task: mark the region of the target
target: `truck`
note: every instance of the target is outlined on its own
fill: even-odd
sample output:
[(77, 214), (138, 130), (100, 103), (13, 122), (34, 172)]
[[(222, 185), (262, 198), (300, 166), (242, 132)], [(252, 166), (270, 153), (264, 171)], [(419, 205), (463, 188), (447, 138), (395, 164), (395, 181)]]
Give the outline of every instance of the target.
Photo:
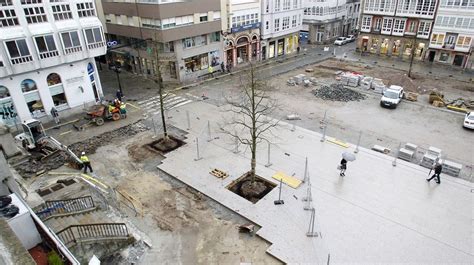
[(396, 108), (401, 101), (404, 97), (404, 89), (400, 86), (395, 85), (391, 85), (390, 87), (383, 92), (380, 103), (381, 107), (392, 108)]

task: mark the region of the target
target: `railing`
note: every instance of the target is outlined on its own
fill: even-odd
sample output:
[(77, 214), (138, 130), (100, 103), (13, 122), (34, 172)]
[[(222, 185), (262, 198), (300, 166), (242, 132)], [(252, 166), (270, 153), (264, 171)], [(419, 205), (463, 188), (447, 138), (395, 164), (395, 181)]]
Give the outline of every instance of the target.
[(124, 223), (96, 223), (98, 224), (76, 225), (72, 225), (56, 233), (63, 243), (67, 245), (71, 243), (75, 244), (86, 241), (110, 240), (111, 239), (125, 239), (129, 238), (129, 235), (127, 227)]
[(26, 56), (14, 58), (11, 59), (11, 63), (14, 64), (20, 64), (32, 61), (33, 59), (31, 55), (27, 55), (29, 56)]
[(46, 201), (44, 205), (41, 210), (37, 211), (36, 214), (43, 220), (48, 219), (48, 218), (56, 215), (60, 215), (74, 213), (92, 209), (94, 209), (95, 205), (93, 200), (91, 196), (82, 197), (65, 200), (60, 200)]
[(98, 42), (96, 43), (88, 44), (88, 48), (91, 49), (99, 48), (105, 46), (105, 42)]
[(65, 53), (68, 54), (74, 53), (82, 51), (82, 46), (79, 46), (75, 47), (65, 48)]
[(43, 59), (59, 56), (59, 52), (56, 50), (57, 51), (52, 51), (44, 52), (39, 54), (41, 59)]

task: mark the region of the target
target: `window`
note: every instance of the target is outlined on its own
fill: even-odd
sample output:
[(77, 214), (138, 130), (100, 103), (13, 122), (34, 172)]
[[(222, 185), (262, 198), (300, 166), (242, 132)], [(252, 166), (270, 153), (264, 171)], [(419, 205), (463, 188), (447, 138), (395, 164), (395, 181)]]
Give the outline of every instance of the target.
[(221, 15), (220, 11), (214, 11), (213, 14), (213, 20), (219, 20), (221, 19)]
[(56, 73), (52, 73), (47, 76), (47, 83), (50, 90), (50, 94), (51, 94), (54, 106), (59, 106), (67, 104), (67, 100), (65, 95), (64, 90), (60, 76)]
[(196, 71), (208, 69), (209, 65), (209, 55), (208, 53), (204, 53), (199, 55), (184, 59), (186, 73), (191, 73)]
[(84, 3), (77, 3), (77, 6), (79, 17), (84, 17), (95, 16), (95, 12), (94, 7), (92, 2), (86, 2)]
[(160, 24), (160, 20), (158, 20), (147, 18), (140, 18), (141, 23), (142, 27), (146, 28), (157, 29), (155, 28), (160, 28), (161, 22)]
[(41, 59), (43, 59), (57, 56), (60, 54), (59, 53), (55, 44), (55, 43), (53, 35), (48, 35), (44, 36), (41, 36), (35, 37), (36, 47), (37, 45), (39, 55)]
[(372, 17), (364, 16), (362, 22), (361, 30), (370, 31), (371, 25), (371, 23)]
[(417, 23), (415, 21), (411, 21), (408, 27), (407, 32), (414, 33), (415, 33)]
[(9, 6), (13, 5), (12, 0), (0, 0), (0, 6)]
[(269, 21), (266, 21), (265, 24), (265, 29), (268, 30), (269, 28)]
[(384, 18), (383, 20), (382, 29), (382, 33), (389, 34), (391, 33), (392, 29), (392, 23), (393, 19), (391, 18)]
[(280, 19), (276, 19), (275, 18), (274, 23), (275, 32), (278, 32), (280, 29), (280, 24), (279, 26), (280, 22)]
[(101, 30), (98, 26), (97, 28), (87, 29), (84, 30), (85, 33), (88, 46), (89, 50), (90, 49), (98, 48), (104, 46), (104, 42), (102, 36)]
[(274, 3), (275, 7), (274, 5), (275, 12), (276, 12), (280, 11), (280, 7), (281, 1), (279, 0), (275, 0)]
[(283, 10), (289, 10), (291, 6), (290, 0), (283, 0)]
[(297, 16), (295, 15), (293, 15), (292, 20), (292, 27), (296, 27), (297, 25)]
[(175, 19), (175, 24), (176, 26), (180, 26), (184, 25), (193, 24), (194, 22), (194, 17), (191, 15), (187, 16), (185, 16), (177, 17)]
[(183, 46), (185, 49), (188, 48), (202, 46), (207, 44), (207, 37), (206, 35), (202, 35), (200, 36), (196, 36), (191, 38), (187, 38), (183, 39)]
[(203, 13), (201, 14), (200, 15), (200, 22), (207, 22), (208, 21), (208, 17), (207, 13)]
[(459, 36), (457, 41), (456, 46), (459, 46), (465, 48), (469, 48), (470, 46), (471, 41), (471, 37), (463, 36)]
[(77, 31), (70, 31), (72, 32), (67, 32), (61, 33), (61, 37), (63, 42), (64, 48), (66, 54), (69, 54), (77, 52), (82, 51), (82, 48)]
[(444, 34), (432, 34), (431, 42), (429, 43), (437, 45), (442, 45), (444, 40)]
[(431, 22), (420, 21), (417, 35), (422, 37), (426, 37), (429, 36), (430, 31), (431, 27)]
[(39, 6), (40, 7), (32, 7), (24, 8), (24, 11), (26, 19), (29, 25), (30, 24), (47, 22), (47, 18), (43, 7)]
[(375, 20), (374, 30), (376, 31), (380, 31), (381, 29), (382, 18), (381, 20), (380, 18)]
[(403, 34), (404, 32), (405, 26), (405, 22), (407, 21), (399, 19), (395, 19), (394, 23), (393, 32), (394, 33), (398, 33), (397, 35)]
[(11, 62), (13, 64), (19, 64), (32, 61), (33, 59), (30, 53), (25, 39), (17, 39), (19, 40), (9, 41), (5, 42), (8, 51), (10, 56)]
[(73, 19), (72, 18), (72, 12), (71, 12), (69, 4), (61, 4), (59, 5), (54, 5), (52, 6), (53, 16), (56, 21), (61, 20)]
[(163, 19), (162, 22), (162, 27), (163, 29), (175, 27), (176, 25), (176, 18), (166, 18), (168, 19)]
[(220, 32), (215, 32), (211, 33), (210, 37), (210, 41), (213, 42), (219, 42), (220, 40)]
[(3, 9), (5, 10), (0, 10), (0, 27), (6, 27), (19, 25), (18, 18), (17, 20), (16, 14), (14, 9)]
[(439, 61), (446, 62), (448, 60), (449, 56), (449, 54), (445, 52), (441, 52), (439, 59)]
[(190, 48), (196, 45), (194, 43), (194, 38), (186, 38), (184, 39), (183, 40), (183, 47), (186, 48)]
[(42, 3), (42, 0), (21, 0), (21, 4), (33, 4)]
[(289, 17), (284, 17), (282, 23), (283, 21), (282, 26), (282, 30), (285, 30), (289, 28)]
[(296, 9), (298, 8), (298, 0), (293, 0), (293, 8)]

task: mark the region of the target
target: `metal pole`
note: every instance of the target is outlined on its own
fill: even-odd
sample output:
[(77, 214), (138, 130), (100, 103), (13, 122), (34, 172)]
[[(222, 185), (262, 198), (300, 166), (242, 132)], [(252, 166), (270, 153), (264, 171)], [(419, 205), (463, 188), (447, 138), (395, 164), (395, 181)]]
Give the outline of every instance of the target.
[(397, 157), (398, 157), (401, 146), (401, 144), (400, 142), (397, 150), (396, 155), (392, 163), (392, 166), (396, 166)]
[(207, 139), (208, 142), (212, 141), (211, 134), (210, 120), (209, 122), (208, 120), (208, 141)]
[(197, 154), (197, 158), (193, 159), (196, 161), (203, 159), (200, 157), (199, 146), (198, 137), (196, 137), (196, 142)]
[(323, 142), (325, 141), (326, 134), (326, 130), (327, 126), (326, 123), (324, 126), (323, 133), (322, 137), (320, 141)]
[(313, 207), (311, 214), (310, 223), (307, 234), (306, 233), (307, 237), (317, 237), (318, 235), (315, 231), (314, 233), (315, 216), (315, 210)]
[(331, 264), (330, 263), (330, 253), (328, 253), (327, 265)]
[(270, 162), (270, 142), (268, 142), (268, 148), (267, 161), (267, 165), (266, 163), (265, 167), (269, 167), (273, 164)]
[(190, 130), (191, 125), (190, 122), (190, 116), (189, 111), (186, 111), (187, 121), (187, 130)]
[(123, 92), (122, 89), (119, 75), (119, 71), (116, 67), (115, 70), (117, 77), (118, 84), (121, 95), (123, 96)]
[(308, 172), (307, 173), (308, 165), (308, 159), (306, 156), (305, 163), (305, 168), (304, 173), (303, 182), (304, 184), (307, 180)]
[(359, 134), (357, 145), (355, 151), (354, 149), (354, 153), (358, 153), (359, 151), (359, 147), (362, 134), (362, 129)]
[(281, 201), (281, 197), (282, 187), (282, 179), (280, 179), (279, 195), (279, 201)]

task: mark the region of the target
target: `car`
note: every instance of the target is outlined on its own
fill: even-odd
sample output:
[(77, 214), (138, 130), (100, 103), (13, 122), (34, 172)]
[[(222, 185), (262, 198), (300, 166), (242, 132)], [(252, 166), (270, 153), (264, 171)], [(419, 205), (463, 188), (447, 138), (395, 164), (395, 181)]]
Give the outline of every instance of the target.
[(349, 35), (346, 37), (346, 41), (349, 42), (354, 42), (356, 40), (356, 36), (354, 35)]
[(335, 40), (334, 45), (337, 45), (341, 46), (347, 43), (346, 38), (344, 37), (339, 37)]
[(396, 108), (397, 106), (401, 101), (404, 96), (404, 90), (401, 86), (391, 85), (389, 88), (384, 91), (381, 99), (380, 104), (383, 107), (392, 108)]
[(474, 131), (474, 112), (470, 112), (465, 115), (465, 116), (463, 124), (463, 127), (469, 129), (473, 129)]

